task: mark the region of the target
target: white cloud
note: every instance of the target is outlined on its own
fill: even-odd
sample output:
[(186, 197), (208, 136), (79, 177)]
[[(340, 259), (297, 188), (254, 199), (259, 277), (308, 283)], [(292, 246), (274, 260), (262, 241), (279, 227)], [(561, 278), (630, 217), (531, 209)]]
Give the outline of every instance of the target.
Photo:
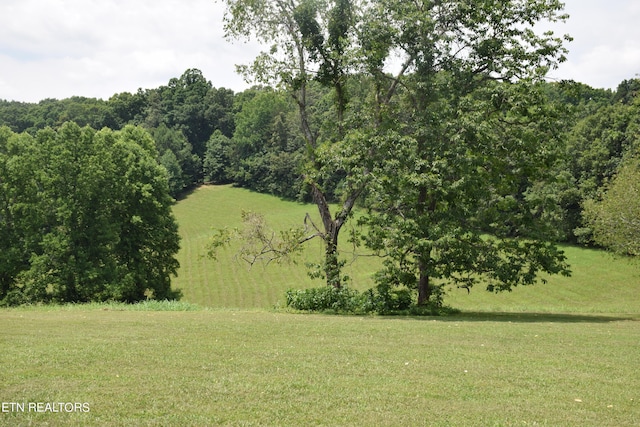
[[(235, 64), (249, 62), (259, 50), (255, 45), (231, 44), (224, 40), (222, 27), (223, 3), (211, 0), (1, 0), (0, 5), (0, 98), (34, 102), (47, 97), (63, 98), (75, 95), (105, 98), (122, 91), (134, 92), (139, 88), (152, 88), (167, 83), (170, 78), (180, 76), (187, 68), (198, 68), (215, 86), (242, 90), (247, 86), (235, 72)], [(640, 73), (640, 48), (636, 46), (640, 36), (640, 6), (636, 0), (565, 0), (567, 12), (572, 16), (566, 25), (556, 27), (557, 33), (570, 33), (576, 40), (569, 45), (569, 60), (550, 75), (555, 78), (573, 79), (597, 87), (615, 88), (619, 82)]]
[(124, 91), (134, 92), (139, 88), (151, 88), (167, 83), (170, 78), (180, 76), (187, 68), (199, 68), (214, 86), (242, 90), (246, 85), (236, 73), (234, 64), (248, 62), (257, 52), (257, 47), (238, 44), (232, 45), (223, 39), (222, 23), (223, 5), (210, 0), (55, 0), (46, 2), (34, 0), (3, 0), (0, 11), (0, 99), (14, 99), (24, 101), (36, 101), (49, 97), (62, 98), (74, 95), (107, 98), (116, 93)]
[(569, 33), (575, 40), (567, 45), (570, 51), (567, 62), (561, 65), (559, 69), (551, 73), (552, 77), (560, 79), (571, 79), (597, 87), (615, 89), (622, 80), (634, 78), (640, 71), (640, 46), (636, 43), (640, 38), (640, 28), (637, 24), (640, 20), (640, 5), (633, 0), (565, 0), (565, 10), (571, 15), (567, 23), (555, 27), (556, 33)]

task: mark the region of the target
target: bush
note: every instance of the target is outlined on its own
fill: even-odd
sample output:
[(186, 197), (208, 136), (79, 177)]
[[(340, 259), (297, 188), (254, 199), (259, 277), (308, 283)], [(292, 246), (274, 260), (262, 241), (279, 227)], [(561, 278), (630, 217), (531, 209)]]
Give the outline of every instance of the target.
[(387, 314), (406, 312), (413, 306), (413, 299), (412, 292), (405, 288), (392, 290), (389, 286), (379, 286), (361, 293), (348, 287), (336, 288), (327, 286), (302, 290), (289, 290), (286, 294), (286, 306), (297, 310), (323, 312), (329, 311), (343, 313), (364, 314), (368, 313)]
[(413, 305), (413, 298), (412, 293), (408, 288), (391, 289), (391, 285), (384, 285), (380, 284), (374, 289), (369, 289), (363, 294), (364, 298), (363, 304), (367, 311), (368, 312), (375, 312), (379, 314), (387, 314), (395, 312), (404, 311), (408, 310)]
[(287, 306), (299, 310), (320, 312), (329, 310), (341, 312), (356, 312), (360, 304), (358, 292), (346, 287), (337, 288), (328, 286), (307, 289), (303, 290), (288, 290), (286, 294)]

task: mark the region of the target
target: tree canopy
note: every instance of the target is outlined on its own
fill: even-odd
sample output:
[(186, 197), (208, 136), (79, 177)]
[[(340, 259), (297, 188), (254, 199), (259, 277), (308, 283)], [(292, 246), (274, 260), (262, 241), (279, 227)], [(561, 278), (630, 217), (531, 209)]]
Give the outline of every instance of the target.
[[(396, 281), (419, 289), (419, 304), (427, 303), (434, 290), (428, 279), (450, 277), (471, 287), (477, 274), (490, 273), (501, 283), (491, 289), (508, 289), (519, 283), (532, 283), (539, 272), (566, 272), (562, 255), (543, 233), (533, 233), (525, 191), (539, 179), (538, 172), (548, 165), (548, 147), (539, 143), (542, 138), (554, 139), (543, 98), (533, 89), (549, 70), (564, 60), (563, 37), (533, 31), (536, 22), (565, 20), (559, 1), (460, 2), (456, 1), (401, 2), (396, 0), (369, 2), (345, 0), (284, 2), (228, 0), (225, 29), (229, 37), (251, 37), (271, 45), (270, 51), (262, 53), (244, 72), (262, 83), (275, 84), (289, 92), (298, 105), (301, 128), (306, 141), (307, 162), (303, 174), (320, 213), (323, 227), (313, 226), (326, 245), (325, 270), (328, 285), (341, 286), (337, 248), (340, 229), (348, 219), (356, 202), (366, 193), (370, 195), (367, 244), (388, 258), (384, 282)], [(315, 115), (315, 102), (309, 96), (313, 81), (332, 91), (331, 114)], [(356, 112), (350, 110), (349, 83), (358, 79), (365, 89)], [(501, 233), (497, 216), (501, 202), (511, 217), (512, 234)], [(339, 194), (339, 207), (332, 216), (328, 202), (330, 193)], [(388, 65), (392, 58), (400, 58), (399, 71), (391, 72)], [(491, 239), (481, 236), (494, 230)]]
[(609, 184), (605, 186), (606, 190), (600, 199), (588, 200), (585, 204), (585, 216), (588, 224), (593, 231), (593, 238), (596, 243), (611, 250), (619, 255), (636, 257), (640, 256), (640, 162), (636, 159), (630, 159), (623, 164)]
[(169, 195), (166, 170), (157, 163), (155, 144), (149, 133), (139, 127), (127, 126), (118, 132), (106, 129), (99, 131), (72, 123), (65, 123), (57, 131), (50, 128), (39, 131), (34, 137), (26, 133), (16, 134), (5, 127), (0, 129), (0, 250), (3, 254), (0, 263), (0, 304), (7, 305), (29, 302), (139, 301), (151, 296), (160, 299), (172, 299), (180, 295), (170, 287), (170, 277), (175, 275), (179, 266), (175, 256), (179, 248), (177, 225), (171, 212), (172, 199)]

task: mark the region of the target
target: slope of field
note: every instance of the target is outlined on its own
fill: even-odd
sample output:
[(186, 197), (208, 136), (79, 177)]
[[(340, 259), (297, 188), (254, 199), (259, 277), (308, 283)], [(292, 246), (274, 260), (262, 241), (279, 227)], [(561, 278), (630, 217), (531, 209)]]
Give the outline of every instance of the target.
[[(221, 251), (217, 262), (206, 257), (206, 245), (212, 234), (212, 228), (237, 227), (241, 225), (241, 212), (245, 210), (263, 213), (269, 225), (276, 229), (285, 229), (301, 225), (307, 212), (317, 219), (316, 207), (288, 201), (229, 186), (203, 186), (175, 205), (174, 211), (179, 223), (182, 240), (182, 248), (178, 255), (181, 266), (178, 277), (174, 281), (174, 286), (183, 290), (185, 301), (212, 307), (255, 308), (267, 308), (283, 303), (285, 291), (291, 288), (303, 288), (323, 284), (307, 277), (304, 261), (319, 262), (322, 258), (322, 247), (319, 241), (311, 241), (297, 265), (256, 265), (250, 269), (246, 263), (236, 259), (237, 246)], [(546, 312), (621, 313), (640, 313), (640, 266), (621, 259), (615, 259), (605, 252), (574, 247), (565, 247), (573, 272), (571, 277), (550, 277), (548, 283), (517, 289), (510, 293), (492, 294), (479, 287), (468, 294), (466, 290), (450, 289), (446, 302), (465, 311), (521, 311)], [(352, 277), (353, 286), (358, 289), (373, 287), (372, 274), (379, 268), (380, 260), (372, 257), (359, 257), (347, 265), (345, 273)], [(353, 256), (344, 232), (341, 243), (344, 256), (351, 261)]]
[[(244, 307), (243, 311), (226, 308), (208, 309), (186, 303), (157, 302), (135, 305), (107, 304), (23, 307), (0, 310), (0, 394), (2, 398), (0, 426), (58, 425), (117, 426), (213, 425), (474, 426), (640, 426), (640, 377), (636, 369), (640, 334), (639, 267), (590, 249), (566, 248), (575, 275), (571, 278), (550, 278), (548, 284), (519, 289), (507, 294), (493, 295), (481, 290), (452, 290), (448, 303), (465, 311), (460, 315), (441, 317), (332, 316), (295, 314), (263, 309), (282, 301), (286, 288), (312, 286), (303, 264), (249, 268), (234, 259), (235, 248), (222, 252), (217, 262), (204, 257), (212, 227), (238, 227), (242, 209), (263, 212), (274, 228), (288, 228), (300, 223), (306, 212), (314, 213), (314, 207), (293, 203), (231, 187), (202, 187), (174, 207), (184, 242), (179, 256), (183, 267), (174, 285), (183, 289), (185, 301), (213, 307)], [(361, 257), (347, 269), (359, 289), (371, 286), (370, 276), (379, 260)], [(317, 241), (308, 248), (303, 258), (317, 261), (323, 252)]]
[[(305, 262), (319, 263), (324, 255), (320, 240), (309, 241), (297, 264), (256, 264), (252, 267), (237, 258), (238, 244), (220, 251), (216, 261), (206, 257), (206, 248), (215, 228), (230, 228), (241, 227), (241, 211), (251, 211), (263, 214), (269, 226), (279, 231), (303, 225), (304, 217), (308, 213), (320, 224), (316, 206), (284, 201), (279, 198), (229, 186), (202, 186), (175, 206), (174, 211), (180, 226), (181, 249), (178, 255), (181, 267), (172, 285), (183, 290), (185, 301), (212, 307), (256, 308), (268, 308), (283, 302), (286, 290), (292, 288), (303, 288), (321, 285), (321, 281), (308, 278)], [(345, 273), (352, 277), (356, 287), (367, 288), (372, 286), (371, 275), (376, 271), (378, 259), (361, 258), (345, 267)], [(348, 251), (347, 234), (343, 236), (344, 250)]]

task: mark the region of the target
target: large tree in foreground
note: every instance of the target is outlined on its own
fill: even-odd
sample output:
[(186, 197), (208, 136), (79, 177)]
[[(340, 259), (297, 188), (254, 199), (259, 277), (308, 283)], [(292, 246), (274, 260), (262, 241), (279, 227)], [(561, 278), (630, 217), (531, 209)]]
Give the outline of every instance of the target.
[(380, 2), (374, 12), (385, 25), (370, 26), (370, 40), (388, 42), (372, 44), (372, 52), (382, 46), (402, 58), (402, 69), (407, 71), (389, 81), (402, 87), (400, 101), (383, 109), (380, 138), (383, 154), (373, 172), (371, 213), (363, 220), (369, 227), (366, 244), (386, 256), (385, 269), (377, 276), (382, 283), (403, 284), (418, 290), (418, 304), (428, 303), (442, 283), (452, 283), (468, 289), (480, 280), (488, 284), (488, 290), (509, 290), (516, 285), (534, 283), (540, 273), (568, 273), (563, 254), (550, 242), (554, 235), (545, 220), (551, 207), (546, 201), (532, 195), (531, 187), (552, 178), (546, 174), (562, 141), (558, 137), (558, 124), (538, 85), (548, 70), (564, 60), (563, 40), (550, 33), (534, 32), (537, 22), (564, 20), (559, 1), (439, 1), (401, 2), (390, 0)]
[[(474, 1), (431, 0), (411, 1), (227, 0), (226, 33), (233, 37), (252, 37), (272, 47), (243, 71), (265, 83), (275, 84), (291, 93), (298, 104), (302, 130), (307, 142), (308, 164), (305, 175), (323, 222), (323, 229), (316, 228), (326, 245), (325, 269), (329, 285), (340, 286), (337, 239), (357, 200), (367, 193), (371, 209), (366, 221), (370, 231), (364, 241), (388, 259), (383, 281), (418, 287), (420, 304), (428, 301), (435, 288), (432, 279), (452, 279), (469, 288), (482, 274), (499, 282), (493, 289), (509, 289), (518, 283), (532, 283), (539, 272), (566, 272), (562, 255), (548, 242), (544, 230), (544, 203), (527, 198), (527, 189), (543, 178), (542, 172), (550, 159), (549, 147), (557, 143), (549, 113), (536, 90), (536, 83), (564, 58), (563, 40), (550, 33), (535, 33), (534, 28), (539, 22), (563, 20), (562, 3), (554, 0)], [(322, 116), (319, 124), (308, 91), (312, 79), (333, 89), (333, 116)], [(336, 213), (331, 215), (327, 197), (329, 181), (323, 177), (341, 173), (342, 198)], [(349, 101), (349, 83), (362, 82), (357, 108)]]

